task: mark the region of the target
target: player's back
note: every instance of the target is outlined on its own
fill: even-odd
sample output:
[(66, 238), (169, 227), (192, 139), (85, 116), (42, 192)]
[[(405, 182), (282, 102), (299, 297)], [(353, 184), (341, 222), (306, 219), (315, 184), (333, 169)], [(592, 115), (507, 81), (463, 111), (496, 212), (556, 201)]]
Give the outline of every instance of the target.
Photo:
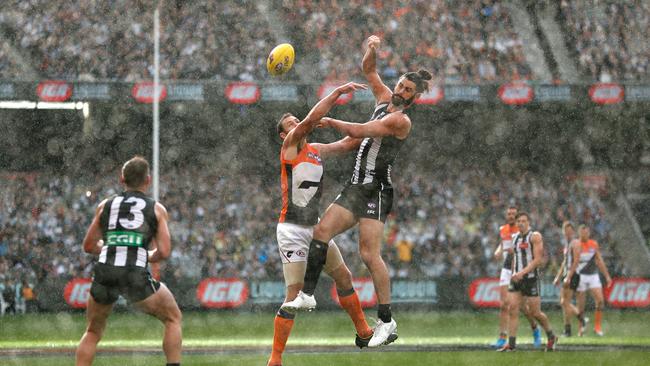
[(97, 262), (117, 267), (147, 267), (148, 259), (147, 253), (150, 244), (157, 231), (158, 222), (155, 213), (155, 201), (141, 192), (135, 191), (126, 191), (120, 194), (110, 197), (106, 202), (100, 217), (100, 225), (103, 235), (104, 245)]

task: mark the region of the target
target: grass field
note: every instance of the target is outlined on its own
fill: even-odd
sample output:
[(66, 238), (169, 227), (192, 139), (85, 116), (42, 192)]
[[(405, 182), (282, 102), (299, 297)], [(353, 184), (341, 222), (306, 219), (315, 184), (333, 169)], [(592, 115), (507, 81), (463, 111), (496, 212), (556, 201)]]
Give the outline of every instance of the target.
[[(524, 364), (529, 365), (650, 365), (650, 312), (606, 312), (604, 322), (605, 337), (598, 337), (590, 330), (585, 337), (561, 338), (557, 353), (544, 353), (531, 349), (532, 336), (530, 330), (521, 325), (518, 340), (520, 351), (501, 355), (486, 347), (495, 338), (497, 321), (495, 312), (470, 313), (466, 312), (402, 312), (396, 314), (400, 338), (392, 345), (375, 350), (359, 350), (353, 346), (354, 331), (347, 317), (342, 312), (318, 312), (298, 316), (284, 358), (284, 366), (303, 365), (456, 365)], [(197, 312), (184, 314), (184, 353), (183, 365), (265, 365), (272, 341), (273, 313), (243, 313), (223, 312)], [(57, 314), (16, 316), (0, 318), (0, 365), (56, 366), (73, 364), (73, 350), (84, 330), (83, 313)], [(164, 365), (161, 344), (162, 326), (154, 319), (141, 314), (119, 313), (111, 316), (95, 365)], [(550, 312), (554, 329), (561, 333), (561, 318), (559, 312)]]

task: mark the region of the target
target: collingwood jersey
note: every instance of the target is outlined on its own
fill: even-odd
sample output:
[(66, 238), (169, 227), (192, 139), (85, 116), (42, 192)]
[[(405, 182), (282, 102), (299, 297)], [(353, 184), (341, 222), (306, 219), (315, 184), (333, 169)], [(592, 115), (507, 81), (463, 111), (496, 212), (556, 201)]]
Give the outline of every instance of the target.
[[(392, 186), (391, 176), (390, 175), (393, 163), (397, 155), (404, 140), (400, 140), (393, 136), (387, 136), (383, 137), (365, 137), (359, 147), (356, 157), (353, 174), (350, 183), (356, 185), (375, 183), (388, 187)], [(389, 103), (382, 103), (377, 105), (372, 115), (370, 121), (380, 119), (389, 113), (387, 110)]]
[(570, 240), (570, 241), (565, 238), (564, 249), (563, 248), (564, 254), (564, 267), (563, 274), (565, 277), (568, 273), (573, 262), (573, 252), (572, 245), (571, 245), (574, 239)]
[(318, 224), (319, 203), (322, 192), (322, 183), (323, 171), (322, 160), (317, 149), (306, 143), (293, 160), (286, 160), (281, 152), (281, 167), (282, 208), (279, 220), (280, 223), (286, 222), (300, 225), (311, 226)]
[(100, 226), (102, 230), (104, 243), (98, 261), (105, 264), (120, 267), (131, 266), (146, 267), (148, 262), (147, 252), (150, 243), (157, 231), (158, 222), (154, 211), (155, 201), (141, 192), (133, 191), (128, 191), (108, 199), (103, 208), (100, 218)]
[[(529, 230), (527, 234), (523, 235), (521, 233), (517, 233), (513, 238), (514, 264), (513, 273), (521, 272), (533, 259), (534, 246), (531, 240), (533, 232), (533, 230)], [(534, 270), (525, 275), (525, 278), (538, 278), (538, 270), (536, 267)]]

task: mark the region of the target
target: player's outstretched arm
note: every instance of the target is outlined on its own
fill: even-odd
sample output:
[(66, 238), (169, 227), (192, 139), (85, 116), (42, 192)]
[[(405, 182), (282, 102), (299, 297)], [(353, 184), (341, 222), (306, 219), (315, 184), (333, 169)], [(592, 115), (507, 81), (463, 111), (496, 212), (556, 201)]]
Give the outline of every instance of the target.
[(351, 82), (350, 82), (336, 88), (329, 94), (315, 105), (302, 122), (297, 125), (286, 137), (283, 142), (284, 147), (292, 146), (296, 145), (316, 127), (320, 122), (321, 118), (327, 114), (335, 104), (336, 101), (341, 95), (349, 93), (362, 89), (367, 89), (367, 85)]
[(156, 248), (148, 252), (148, 262), (155, 263), (168, 258), (171, 253), (171, 241), (167, 221), (168, 223), (168, 215), (167, 211), (163, 205), (157, 202), (154, 209), (158, 223), (158, 228), (154, 238), (156, 244)]
[(410, 130), (411, 124), (410, 120), (407, 115), (400, 113), (391, 113), (380, 119), (367, 122), (362, 124), (349, 122), (328, 118), (323, 118), (320, 124), (324, 127), (331, 127), (350, 137), (358, 138), (394, 136), (400, 139), (406, 138)]
[(99, 255), (103, 246), (102, 233), (100, 225), (100, 216), (102, 212), (107, 200), (103, 200), (98, 206), (96, 210), (92, 221), (88, 228), (88, 229), (83, 241), (83, 248), (85, 252), (90, 254)]
[(376, 53), (381, 41), (379, 37), (372, 35), (367, 40), (367, 47), (362, 62), (362, 70), (371, 88), (377, 104), (390, 101), (392, 92), (383, 82), (376, 69)]
[(319, 143), (311, 144), (319, 151), (320, 155), (324, 158), (331, 156), (340, 155), (350, 151), (356, 150), (359, 146), (363, 139), (358, 138), (354, 138), (347, 136), (344, 138), (334, 142), (326, 144), (317, 144)]

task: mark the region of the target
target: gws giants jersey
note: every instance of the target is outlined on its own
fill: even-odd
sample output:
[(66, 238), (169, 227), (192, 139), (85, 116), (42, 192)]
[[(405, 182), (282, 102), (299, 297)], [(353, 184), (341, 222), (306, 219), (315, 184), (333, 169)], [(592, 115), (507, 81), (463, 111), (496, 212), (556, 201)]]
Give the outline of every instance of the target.
[(128, 191), (108, 199), (100, 216), (100, 225), (102, 230), (104, 243), (98, 262), (119, 267), (131, 266), (146, 267), (148, 262), (147, 252), (151, 241), (157, 231), (158, 222), (154, 211), (155, 201), (141, 192)]
[[(517, 233), (513, 238), (514, 264), (513, 273), (519, 272), (525, 268), (533, 259), (534, 246), (531, 240), (532, 236), (533, 230), (529, 230), (528, 234), (522, 235), (521, 233)], [(538, 278), (538, 269), (536, 268), (525, 276), (527, 278)]]
[[(350, 183), (354, 185), (377, 183), (383, 187), (391, 187), (392, 183), (390, 175), (393, 163), (404, 141), (398, 139), (393, 136), (388, 136), (384, 137), (364, 138), (358, 149), (356, 156), (353, 174)], [(380, 119), (389, 113), (387, 110), (389, 103), (382, 103), (377, 105), (372, 115), (370, 120), (375, 120)]]
[(511, 252), (513, 248), (512, 240), (513, 236), (517, 234), (519, 230), (517, 226), (513, 225), (506, 224), (499, 227), (499, 232), (503, 253), (504, 251), (504, 261), (503, 268), (511, 269), (512, 265), (512, 256)]
[(319, 207), (319, 203), (322, 192), (322, 182), (323, 172), (322, 159), (317, 149), (307, 143), (299, 152), (295, 159), (291, 160), (285, 160), (281, 151), (281, 167), (282, 208), (279, 220), (281, 223), (286, 222), (301, 225), (310, 226), (318, 224)]
[(599, 247), (598, 243), (594, 240), (589, 239), (587, 242), (580, 242), (580, 255), (578, 267), (577, 272), (581, 274), (597, 274), (597, 268), (595, 260), (595, 256), (597, 251)]

